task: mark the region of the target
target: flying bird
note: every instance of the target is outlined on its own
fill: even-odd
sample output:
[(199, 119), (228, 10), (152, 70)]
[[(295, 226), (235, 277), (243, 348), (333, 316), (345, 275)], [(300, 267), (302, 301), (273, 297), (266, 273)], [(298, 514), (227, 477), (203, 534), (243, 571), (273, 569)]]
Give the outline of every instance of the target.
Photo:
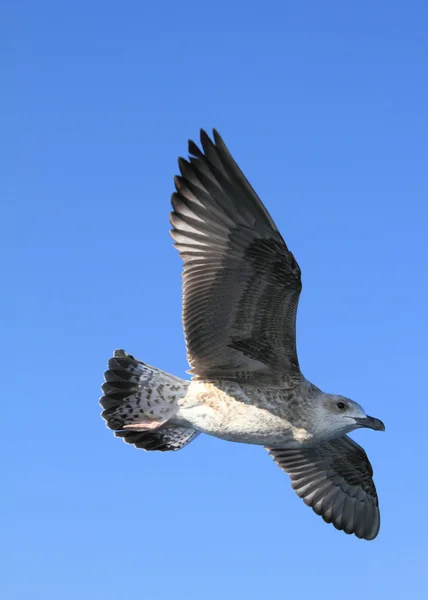
[(296, 347), (296, 315), (302, 285), (300, 269), (267, 210), (231, 155), (219, 134), (214, 130), (212, 139), (202, 130), (200, 136), (201, 148), (189, 141), (189, 159), (178, 158), (180, 175), (175, 177), (175, 191), (172, 195), (171, 235), (183, 261), (183, 321), (191, 381), (181, 379), (138, 360), (123, 350), (116, 350), (108, 363), (100, 401), (107, 426), (126, 442), (144, 450), (174, 451), (183, 448), (202, 433), (230, 441), (264, 446), (281, 469), (289, 474), (293, 489), (315, 512), (338, 529), (370, 541), (377, 536), (380, 524), (379, 506), (371, 465), (364, 450), (346, 434), (361, 427), (384, 431), (384, 424), (378, 419), (368, 416), (360, 405), (347, 397), (325, 393), (305, 378), (300, 370)]

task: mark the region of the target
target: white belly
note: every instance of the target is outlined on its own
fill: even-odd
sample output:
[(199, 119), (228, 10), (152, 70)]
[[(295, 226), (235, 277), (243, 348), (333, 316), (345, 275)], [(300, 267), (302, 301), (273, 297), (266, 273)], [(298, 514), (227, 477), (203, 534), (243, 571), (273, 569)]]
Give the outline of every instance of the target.
[(239, 386), (233, 385), (233, 395), (219, 389), (214, 385), (201, 382), (191, 382), (187, 396), (178, 402), (180, 407), (178, 416), (199, 431), (225, 440), (244, 443), (272, 446), (283, 445), (289, 447), (295, 447), (310, 439), (311, 435), (304, 429), (293, 426), (289, 421), (270, 412), (269, 407), (262, 407), (259, 402), (254, 405)]

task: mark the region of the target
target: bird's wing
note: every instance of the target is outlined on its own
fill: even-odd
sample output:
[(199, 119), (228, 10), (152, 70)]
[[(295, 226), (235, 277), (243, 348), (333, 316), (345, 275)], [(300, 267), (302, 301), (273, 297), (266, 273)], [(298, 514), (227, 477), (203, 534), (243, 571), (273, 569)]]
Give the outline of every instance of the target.
[(201, 130), (202, 152), (193, 142), (189, 142), (189, 160), (179, 159), (180, 176), (175, 178), (176, 192), (172, 195), (171, 234), (183, 260), (183, 320), (191, 373), (198, 379), (262, 380), (267, 377), (272, 382), (293, 371), (299, 373), (296, 345), (296, 315), (301, 286), (300, 269), (263, 204), (235, 162), (218, 133), (214, 130), (214, 142)]
[(364, 449), (346, 435), (307, 449), (291, 449), (267, 448), (270, 454), (279, 467), (290, 475), (292, 487), (304, 501), (309, 506), (328, 523), (332, 523), (337, 528), (349, 534), (354, 533), (357, 537), (372, 540), (377, 536), (380, 525), (380, 516), (376, 489), (372, 478), (373, 470)]

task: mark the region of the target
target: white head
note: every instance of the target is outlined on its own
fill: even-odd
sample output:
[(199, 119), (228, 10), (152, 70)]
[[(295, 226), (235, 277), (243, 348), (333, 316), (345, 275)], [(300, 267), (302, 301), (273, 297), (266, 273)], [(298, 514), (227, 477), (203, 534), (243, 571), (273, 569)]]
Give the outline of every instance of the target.
[(318, 422), (323, 433), (327, 438), (331, 438), (343, 435), (355, 429), (365, 427), (380, 431), (384, 431), (385, 427), (382, 421), (373, 417), (368, 416), (359, 404), (343, 396), (328, 394), (323, 394), (317, 407)]

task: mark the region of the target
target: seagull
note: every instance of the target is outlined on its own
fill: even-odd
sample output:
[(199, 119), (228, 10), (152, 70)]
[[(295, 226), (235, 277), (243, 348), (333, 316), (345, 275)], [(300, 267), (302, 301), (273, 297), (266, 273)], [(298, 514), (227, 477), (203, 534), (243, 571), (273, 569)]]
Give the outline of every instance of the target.
[(183, 262), (183, 298), (182, 315), (191, 380), (186, 381), (138, 360), (123, 350), (116, 350), (108, 363), (100, 401), (107, 426), (126, 442), (147, 451), (175, 451), (184, 447), (202, 433), (229, 441), (264, 446), (278, 466), (289, 475), (293, 489), (314, 512), (336, 528), (361, 539), (373, 540), (379, 532), (380, 514), (372, 467), (364, 450), (346, 434), (358, 428), (384, 431), (385, 426), (379, 419), (369, 416), (359, 404), (344, 396), (325, 393), (305, 378), (300, 370), (296, 347), (296, 315), (302, 286), (300, 269), (267, 210), (233, 158), (219, 134), (214, 130), (212, 139), (201, 129), (201, 148), (189, 140), (189, 159), (178, 158), (180, 174), (174, 178), (176, 191), (172, 194), (171, 235)]

